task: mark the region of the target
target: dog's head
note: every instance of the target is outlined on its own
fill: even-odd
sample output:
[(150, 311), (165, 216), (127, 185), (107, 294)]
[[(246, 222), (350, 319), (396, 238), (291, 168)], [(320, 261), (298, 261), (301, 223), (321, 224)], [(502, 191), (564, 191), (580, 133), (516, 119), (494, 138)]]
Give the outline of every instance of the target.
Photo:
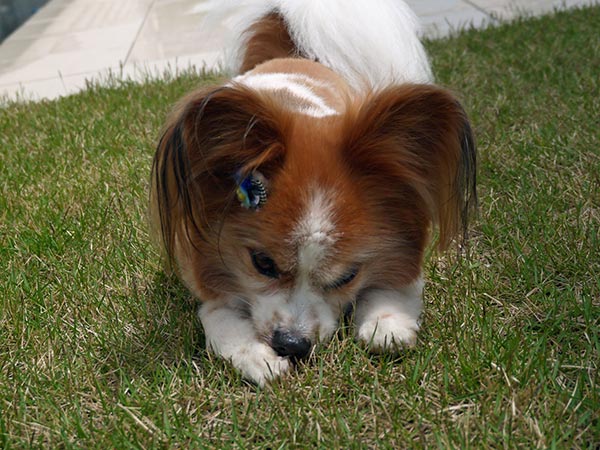
[(154, 215), (166, 254), (187, 286), (204, 302), (229, 302), (250, 318), (259, 337), (270, 344), (281, 355), (302, 357), (314, 342), (332, 335), (341, 312), (367, 289), (403, 287), (418, 278), (432, 226), (438, 226), (437, 247), (446, 248), (456, 234), (465, 229), (468, 214), (475, 201), (475, 151), (469, 125), (463, 110), (451, 93), (431, 85), (403, 85), (390, 87), (361, 97), (347, 90), (330, 102), (324, 94), (322, 104), (285, 85), (286, 92), (237, 81), (218, 87), (202, 89), (184, 100), (173, 115), (160, 141), (153, 166), (152, 199)]

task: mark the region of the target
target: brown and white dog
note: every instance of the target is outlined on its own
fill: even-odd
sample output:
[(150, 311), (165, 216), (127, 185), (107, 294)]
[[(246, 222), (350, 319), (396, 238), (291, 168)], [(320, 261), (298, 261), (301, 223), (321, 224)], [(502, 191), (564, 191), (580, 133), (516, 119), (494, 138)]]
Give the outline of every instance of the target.
[(475, 187), (476, 153), (469, 123), (462, 107), (451, 93), (433, 84), (428, 60), (417, 36), (416, 17), (401, 0), (249, 0), (235, 3), (249, 12), (237, 53), (237, 75), (223, 85), (203, 88), (184, 98), (172, 115), (159, 143), (152, 170), (151, 208), (161, 242), (174, 271), (201, 302), (199, 313), (209, 350), (231, 361), (242, 374), (260, 385), (288, 371), (294, 361), (306, 357), (318, 342), (327, 341), (337, 329), (340, 316), (353, 305), (356, 337), (374, 352), (393, 350), (415, 343), (422, 306), (422, 263), (434, 226), (439, 230), (435, 245), (444, 250), (456, 235), (466, 231), (468, 214), (476, 202)]

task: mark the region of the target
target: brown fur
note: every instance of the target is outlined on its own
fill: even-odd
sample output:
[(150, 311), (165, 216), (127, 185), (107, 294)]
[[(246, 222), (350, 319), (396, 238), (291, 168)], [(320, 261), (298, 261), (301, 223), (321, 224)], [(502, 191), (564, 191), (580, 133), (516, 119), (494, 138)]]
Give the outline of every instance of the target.
[[(268, 289), (289, 284), (295, 275), (295, 249), (287, 244), (289, 234), (305, 210), (309, 193), (316, 185), (320, 190), (333, 193), (335, 228), (341, 237), (336, 244), (334, 261), (346, 266), (361, 263), (361, 277), (367, 277), (372, 287), (396, 287), (408, 284), (419, 276), (431, 226), (437, 224), (440, 230), (439, 247), (445, 248), (466, 223), (467, 215), (475, 200), (474, 149), (469, 127), (462, 108), (448, 92), (430, 85), (408, 85), (391, 87), (364, 98), (347, 98), (344, 114), (320, 119), (291, 113), (267, 93), (254, 91), (242, 86), (233, 85), (203, 89), (186, 98), (173, 115), (158, 147), (153, 167), (153, 210), (167, 254), (195, 294), (206, 300), (240, 292), (238, 276), (260, 277), (252, 267), (247, 248), (265, 249), (281, 268), (282, 278), (272, 281)], [(259, 212), (243, 210), (234, 198), (236, 172), (248, 173), (257, 168), (270, 180), (269, 201)], [(316, 63), (305, 62), (305, 70), (313, 70)]]
[(246, 31), (247, 38), (243, 57), (240, 72), (243, 73), (253, 69), (261, 63), (275, 59), (300, 56), (296, 50), (295, 46), (290, 36), (286, 25), (282, 17), (276, 13), (271, 13), (261, 19), (249, 27)]
[[(270, 102), (256, 93), (240, 87), (217, 87), (200, 90), (188, 96), (175, 111), (159, 143), (152, 170), (151, 213), (169, 263), (176, 261), (175, 270), (182, 268), (184, 260), (192, 264), (185, 267), (201, 280), (211, 280), (211, 283), (198, 283), (198, 290), (220, 291), (229, 285), (235, 289), (235, 283), (230, 274), (219, 259), (217, 249), (224, 220), (234, 200), (235, 174), (239, 171), (247, 173), (258, 166), (268, 175), (283, 157), (280, 132), (286, 129), (286, 114)], [(194, 264), (196, 253), (203, 255), (203, 264)], [(236, 215), (237, 207), (231, 214)]]
[(466, 233), (469, 215), (476, 205), (475, 177), (476, 155), (469, 123), (461, 106), (449, 92), (432, 85), (406, 85), (390, 87), (372, 95), (356, 110), (356, 115), (349, 119), (345, 133), (348, 152), (347, 159), (357, 172), (363, 174), (364, 189), (370, 192), (379, 193), (389, 206), (389, 212), (408, 202), (412, 211), (420, 211), (419, 215), (439, 228), (438, 248), (444, 250), (459, 232)]

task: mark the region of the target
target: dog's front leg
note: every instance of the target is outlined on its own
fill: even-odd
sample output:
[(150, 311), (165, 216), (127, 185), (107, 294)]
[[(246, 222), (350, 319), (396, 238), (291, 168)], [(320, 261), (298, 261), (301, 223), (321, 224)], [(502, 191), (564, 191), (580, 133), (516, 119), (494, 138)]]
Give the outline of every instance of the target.
[(262, 386), (268, 381), (279, 376), (289, 370), (290, 362), (285, 358), (279, 357), (269, 344), (259, 341), (250, 318), (245, 317), (245, 313), (238, 308), (234, 299), (229, 301), (215, 301), (205, 302), (198, 311), (205, 333), (207, 348), (214, 353), (230, 361), (241, 372), (244, 377)]
[(357, 302), (355, 318), (357, 339), (366, 344), (372, 352), (395, 351), (398, 347), (407, 346), (413, 346), (416, 342), (416, 335), (419, 328), (419, 320), (422, 309), (422, 300), (423, 282), (420, 278), (412, 284), (398, 289), (378, 289), (368, 290), (363, 293)]

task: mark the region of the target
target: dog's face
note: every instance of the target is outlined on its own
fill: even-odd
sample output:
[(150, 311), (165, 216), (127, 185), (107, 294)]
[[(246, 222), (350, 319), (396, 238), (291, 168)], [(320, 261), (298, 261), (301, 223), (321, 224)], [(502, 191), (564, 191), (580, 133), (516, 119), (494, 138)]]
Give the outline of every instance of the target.
[[(329, 337), (337, 327), (339, 316), (351, 303), (369, 290), (401, 288), (418, 279), (432, 224), (439, 226), (438, 244), (443, 247), (462, 226), (461, 220), (472, 199), (474, 168), (470, 131), (461, 107), (449, 93), (430, 85), (409, 85), (390, 88), (361, 98), (327, 73), (317, 86), (330, 86), (316, 105), (329, 114), (317, 114), (309, 99), (274, 89), (257, 89), (239, 82), (204, 90), (186, 99), (174, 116), (159, 145), (153, 169), (153, 203), (163, 242), (182, 279), (199, 298), (216, 308), (225, 302), (250, 320), (258, 338), (269, 345), (281, 356), (303, 357), (317, 340)], [(261, 201), (249, 207), (238, 198), (241, 182), (258, 180)], [(303, 77), (324, 72), (318, 64), (306, 61)]]
[[(336, 328), (340, 315), (365, 287), (390, 287), (406, 284), (418, 276), (426, 229), (422, 227), (424, 212), (407, 193), (402, 207), (392, 205), (398, 201), (398, 195), (390, 196), (383, 180), (370, 180), (371, 176), (344, 160), (346, 150), (342, 132), (334, 127), (349, 126), (342, 122), (315, 129), (324, 125), (298, 122), (285, 145), (285, 158), (277, 168), (262, 175), (267, 185), (267, 202), (257, 210), (241, 208), (236, 200), (224, 218), (216, 240), (218, 250), (203, 252), (219, 256), (209, 264), (222, 267), (229, 276), (228, 286), (237, 286), (231, 294), (243, 300), (259, 337), (277, 347), (283, 355), (287, 350), (280, 340), (285, 338), (300, 345), (294, 352), (301, 352), (319, 339), (327, 339)], [(197, 270), (185, 274), (185, 278), (194, 279)], [(202, 280), (195, 280), (196, 285), (208, 284)]]

